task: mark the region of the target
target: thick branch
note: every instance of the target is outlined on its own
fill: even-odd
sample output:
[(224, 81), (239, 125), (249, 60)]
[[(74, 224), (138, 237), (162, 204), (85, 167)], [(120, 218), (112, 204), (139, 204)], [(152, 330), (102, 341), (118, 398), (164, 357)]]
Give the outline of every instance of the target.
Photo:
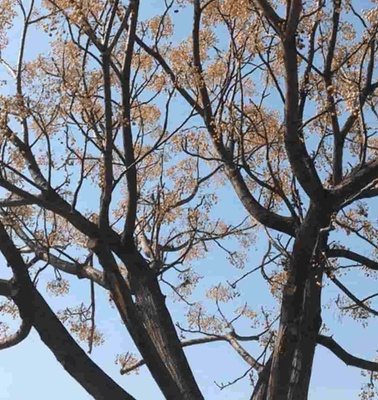
[[(0, 187), (5, 189), (23, 199), (27, 200), (31, 204), (35, 204), (42, 208), (47, 209), (60, 215), (73, 225), (77, 229), (82, 233), (90, 237), (98, 237), (101, 235), (97, 225), (87, 219), (79, 212), (71, 207), (72, 206), (61, 197), (52, 189), (42, 195), (38, 195), (32, 194), (20, 188), (6, 180), (0, 177)], [(110, 234), (112, 237), (112, 241), (118, 242), (118, 235), (113, 231), (106, 232), (102, 234)]]
[(105, 147), (103, 151), (103, 176), (101, 177), (102, 183), (101, 198), (99, 216), (99, 225), (100, 229), (109, 229), (109, 211), (112, 197), (113, 181), (113, 120), (111, 80), (110, 61), (110, 56), (106, 53), (104, 53), (102, 66), (103, 72), (104, 94), (105, 124)]
[(29, 321), (23, 319), (19, 328), (15, 333), (6, 337), (2, 340), (0, 342), (0, 350), (6, 349), (15, 346), (20, 343), (27, 337), (30, 332), (32, 326)]
[(12, 286), (10, 282), (8, 280), (0, 279), (0, 296), (9, 297), (11, 297), (12, 293)]
[(89, 265), (85, 265), (77, 263), (70, 262), (59, 258), (54, 255), (47, 249), (39, 245), (34, 241), (28, 237), (28, 236), (21, 228), (17, 226), (12, 227), (16, 233), (24, 242), (36, 255), (39, 259), (44, 261), (48, 263), (59, 270), (68, 274), (77, 276), (80, 279), (85, 278), (89, 279), (98, 284), (108, 290), (108, 286), (105, 280), (104, 274), (100, 271), (93, 267)]
[(343, 202), (344, 203), (350, 204), (354, 199), (358, 198), (367, 187), (368, 186), (374, 183), (374, 182), (378, 177), (378, 158), (366, 164), (364, 168), (359, 169), (355, 172), (351, 174), (346, 178), (331, 192), (331, 196), (334, 200), (335, 206), (344, 206)]
[(280, 35), (282, 34), (283, 27), (284, 21), (276, 12), (268, 0), (256, 0), (256, 2), (262, 10), (265, 16), (276, 32)]
[[(104, 269), (106, 278), (114, 301), (121, 317), (143, 358), (145, 359), (148, 367), (156, 382), (162, 391), (166, 398), (174, 400), (182, 400), (185, 398), (177, 382), (180, 382), (180, 377), (175, 376), (168, 368), (177, 365), (173, 362), (166, 362), (167, 358), (172, 355), (169, 345), (174, 347), (173, 338), (162, 338), (158, 335), (152, 336), (166, 327), (161, 321), (157, 321), (147, 314), (161, 305), (157, 306), (149, 292), (145, 297), (149, 307), (139, 307), (135, 305), (129, 288), (121, 273), (114, 257), (112, 253), (104, 243), (98, 243), (93, 245), (93, 250), (96, 254), (100, 263)], [(131, 287), (136, 289), (135, 294), (138, 299), (138, 290), (142, 285), (145, 294), (147, 283), (138, 281), (144, 276), (146, 280), (151, 279), (152, 271), (149, 277), (145, 270), (149, 271), (148, 265), (140, 265), (132, 260), (128, 259), (125, 263), (130, 273)], [(150, 320), (153, 330), (146, 325), (145, 320)], [(139, 270), (140, 276), (136, 277), (134, 272)], [(201, 399), (201, 397), (193, 397), (193, 399)], [(140, 259), (144, 259), (138, 252)], [(163, 296), (160, 291), (161, 298)]]
[(29, 200), (21, 198), (17, 199), (12, 199), (11, 197), (7, 199), (1, 199), (0, 202), (0, 207), (19, 207), (28, 205), (32, 205), (34, 203), (30, 200)]
[(359, 263), (370, 269), (374, 270), (378, 270), (378, 262), (372, 260), (367, 257), (364, 256), (347, 249), (338, 248), (335, 248), (327, 250), (326, 255), (330, 258), (345, 258)]
[(291, 0), (290, 3), (289, 11), (287, 17), (286, 27), (285, 34), (286, 37), (294, 37), (296, 32), (299, 19), (300, 15), (302, 11), (302, 0)]
[(138, 196), (137, 191), (137, 175), (132, 134), (131, 123), (131, 67), (134, 51), (134, 47), (136, 36), (139, 6), (139, 1), (135, 0), (130, 1), (131, 22), (128, 31), (128, 37), (125, 55), (122, 70), (122, 81), (121, 85), (122, 89), (122, 131), (124, 154), (126, 162), (126, 177), (128, 193), (128, 198), (126, 218), (124, 226), (123, 239), (125, 243), (132, 239), (135, 228)]
[(216, 128), (216, 125), (211, 104), (211, 101), (203, 74), (200, 53), (200, 25), (201, 11), (199, 1), (194, 1), (194, 16), (192, 36), (193, 40), (193, 63), (200, 82), (200, 86), (199, 90), (203, 108), (200, 114), (203, 118), (217, 153), (224, 163), (224, 170), (241, 202), (249, 213), (259, 222), (265, 226), (288, 234), (292, 236), (295, 236), (294, 219), (287, 217), (283, 217), (265, 208), (253, 197), (242, 176), (239, 169), (233, 161), (231, 156), (223, 144), (222, 132)]
[[(165, 297), (161, 291), (156, 274), (139, 252), (136, 247), (132, 245), (117, 252), (117, 255), (128, 268), (130, 280), (130, 284), (134, 291), (136, 305), (136, 309), (141, 311), (137, 314), (135, 323), (141, 324), (146, 330), (148, 339), (152, 341), (159, 356), (151, 356), (150, 350), (141, 355), (144, 358), (148, 357), (152, 365), (158, 361), (163, 360), (164, 364), (169, 372), (168, 378), (173, 378), (173, 383), (179, 386), (180, 390), (179, 400), (203, 400), (203, 397), (194, 378), (188, 362), (182, 349), (180, 341), (171, 316), (166, 306), (166, 302)], [(143, 346), (146, 342), (146, 338), (137, 337), (133, 340), (139, 340)], [(160, 366), (160, 375), (162, 375), (162, 366)], [(171, 389), (176, 388), (171, 384)], [(172, 399), (177, 398), (172, 396)]]
[(348, 366), (352, 366), (366, 370), (378, 372), (378, 363), (362, 359), (354, 356), (349, 353), (342, 348), (332, 337), (328, 337), (323, 335), (318, 335), (317, 342), (323, 346), (327, 348), (332, 352)]
[(332, 64), (334, 59), (337, 37), (339, 30), (340, 13), (339, 11), (340, 5), (338, 2), (334, 2), (334, 7), (332, 19), (332, 31), (325, 64), (324, 73), (324, 78), (327, 91), (328, 100), (330, 104), (331, 118), (334, 139), (333, 148), (333, 184), (336, 185), (342, 180), (343, 162), (343, 150), (345, 138), (341, 135), (339, 121), (337, 113), (335, 99), (333, 94), (332, 77)]
[(21, 318), (25, 321), (33, 326), (39, 334), (43, 342), (47, 345), (67, 372), (91, 395), (96, 399), (106, 400), (111, 398), (118, 399), (136, 400), (132, 396), (125, 391), (94, 363), (74, 340), (40, 294), (33, 285), (28, 274), (28, 271), (23, 259), (8, 235), (3, 225), (0, 222), (0, 249), (11, 268), (15, 277), (15, 291), (12, 298), (19, 309)]
[(301, 2), (293, 1), (292, 8), (293, 8), (290, 25), (290, 32), (284, 40), (282, 44), (284, 49), (285, 55), (284, 59), (285, 63), (286, 87), (285, 102), (285, 147), (290, 164), (296, 177), (304, 190), (310, 198), (316, 204), (322, 204), (326, 198), (326, 192), (317, 173), (314, 163), (307, 151), (304, 140), (302, 129), (302, 121), (300, 120), (299, 101), (298, 66), (294, 23), (297, 23)]
[(277, 231), (285, 233), (291, 236), (295, 236), (296, 226), (296, 222), (293, 218), (279, 215), (267, 209), (260, 204), (250, 192), (240, 172), (236, 166), (228, 162), (225, 167), (225, 172), (231, 183), (238, 197), (245, 208), (254, 219), (265, 227), (277, 230)]

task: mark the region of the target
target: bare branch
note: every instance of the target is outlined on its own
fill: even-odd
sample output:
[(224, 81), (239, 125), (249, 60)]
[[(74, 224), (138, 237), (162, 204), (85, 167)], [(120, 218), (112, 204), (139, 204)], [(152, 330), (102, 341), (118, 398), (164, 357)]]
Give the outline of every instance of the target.
[(281, 18), (279, 16), (273, 8), (269, 1), (267, 0), (255, 0), (255, 1), (260, 7), (264, 13), (265, 16), (273, 27), (277, 33), (281, 35), (283, 31), (285, 21)]
[(378, 372), (378, 363), (366, 360), (352, 355), (346, 351), (331, 337), (326, 336), (322, 335), (318, 335), (317, 340), (318, 343), (327, 348), (347, 365), (352, 366), (366, 370)]
[(20, 254), (14, 245), (0, 221), (0, 250), (3, 254), (11, 268), (15, 277), (17, 284), (17, 290), (11, 297), (19, 308), (21, 318), (27, 323), (31, 324), (38, 332), (42, 340), (54, 354), (63, 367), (95, 398), (113, 398), (129, 400), (136, 400), (119, 386), (96, 365), (73, 339), (61, 322), (59, 320), (33, 285), (30, 279), (27, 268)]
[(378, 271), (378, 262), (372, 260), (367, 257), (364, 256), (350, 250), (341, 248), (332, 248), (327, 250), (326, 255), (330, 258), (345, 258), (356, 262), (361, 264), (370, 269)]
[(359, 299), (344, 285), (333, 275), (331, 271), (326, 271), (328, 276), (331, 280), (342, 292), (346, 294), (346, 296), (350, 298), (356, 305), (368, 312), (376, 316), (378, 316), (378, 311), (375, 310), (366, 305), (363, 301)]
[(124, 244), (131, 242), (135, 228), (138, 196), (137, 191), (137, 180), (133, 142), (131, 124), (131, 112), (130, 83), (131, 66), (136, 35), (139, 7), (139, 0), (132, 0), (130, 3), (131, 23), (128, 29), (128, 38), (125, 55), (122, 68), (122, 81), (121, 85), (122, 89), (122, 135), (123, 139), (124, 155), (126, 162), (126, 175), (128, 194), (128, 201), (126, 217), (124, 226), (124, 230), (122, 234), (122, 240)]
[(19, 328), (15, 333), (5, 337), (4, 339), (0, 340), (0, 350), (6, 349), (14, 346), (20, 343), (25, 339), (26, 339), (30, 332), (32, 326), (30, 322), (31, 321), (25, 320), (27, 319), (22, 319), (21, 324)]
[(10, 281), (4, 279), (0, 279), (0, 296), (9, 297), (11, 297), (13, 292), (12, 285)]
[(360, 197), (367, 187), (373, 183), (377, 183), (375, 181), (378, 177), (378, 158), (367, 163), (365, 167), (359, 169), (348, 176), (331, 192), (331, 197), (335, 204), (343, 207), (347, 204), (350, 204), (350, 202)]
[(66, 260), (63, 260), (52, 254), (50, 250), (45, 248), (42, 246), (37, 244), (34, 240), (30, 239), (26, 233), (18, 226), (14, 226), (13, 228), (18, 236), (22, 239), (27, 246), (35, 253), (39, 260), (43, 260), (54, 267), (68, 274), (77, 276), (79, 279), (86, 278), (98, 284), (108, 290), (108, 286), (103, 273), (92, 266), (83, 264), (70, 262)]
[[(187, 347), (191, 346), (219, 341), (225, 341), (229, 343), (236, 351), (250, 366), (258, 371), (262, 370), (263, 366), (248, 353), (238, 342), (236, 338), (240, 338), (241, 337), (233, 333), (229, 333), (224, 335), (207, 335), (203, 337), (193, 339), (182, 342), (182, 347)], [(123, 375), (131, 372), (137, 369), (145, 364), (144, 360), (140, 360), (133, 365), (122, 368), (120, 372)], [(244, 336), (243, 340), (248, 341), (255, 341), (260, 339), (260, 335), (255, 335), (257, 336), (245, 337)]]

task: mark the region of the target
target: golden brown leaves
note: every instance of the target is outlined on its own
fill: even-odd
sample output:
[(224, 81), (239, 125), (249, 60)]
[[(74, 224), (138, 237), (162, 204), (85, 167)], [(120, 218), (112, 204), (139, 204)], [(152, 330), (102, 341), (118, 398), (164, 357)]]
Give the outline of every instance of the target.
[(61, 321), (68, 326), (71, 333), (75, 335), (80, 341), (84, 341), (93, 344), (94, 346), (98, 346), (104, 343), (104, 338), (102, 333), (96, 328), (91, 325), (91, 308), (83, 305), (85, 304), (80, 304), (82, 305), (72, 308), (67, 308), (64, 310), (59, 312), (58, 315)]
[(57, 278), (53, 280), (46, 283), (46, 291), (54, 297), (63, 296), (69, 293), (69, 287), (70, 289), (69, 281), (66, 280), (61, 278)]
[(218, 318), (214, 315), (207, 314), (205, 310), (201, 304), (197, 304), (192, 306), (189, 311), (187, 317), (190, 328), (196, 330), (205, 332), (211, 334), (220, 334), (224, 333), (224, 332), (227, 327), (227, 323)]
[[(134, 366), (139, 360), (133, 353), (128, 352), (124, 354), (118, 354), (116, 357), (115, 364), (121, 366), (122, 370), (126, 370)], [(125, 373), (127, 374), (134, 373), (138, 374), (139, 370), (139, 368), (133, 368), (132, 371)]]
[(13, 21), (17, 14), (17, 8), (16, 6), (17, 2), (13, 0), (2, 0), (0, 4), (0, 51), (5, 49), (8, 44), (8, 40), (7, 36), (8, 34), (8, 30), (13, 26)]
[(206, 296), (210, 299), (212, 299), (216, 301), (227, 302), (235, 298), (235, 297), (239, 297), (239, 294), (233, 289), (229, 286), (225, 286), (225, 285), (220, 284), (212, 287), (207, 291)]

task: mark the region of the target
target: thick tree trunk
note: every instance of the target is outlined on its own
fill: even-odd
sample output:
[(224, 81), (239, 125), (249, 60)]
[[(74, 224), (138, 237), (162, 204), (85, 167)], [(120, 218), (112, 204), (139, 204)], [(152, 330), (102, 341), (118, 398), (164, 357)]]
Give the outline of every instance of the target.
[(167, 400), (178, 400), (185, 399), (182, 389), (178, 385), (169, 369), (165, 359), (161, 355), (159, 351), (160, 343), (155, 343), (154, 337), (150, 333), (144, 324), (143, 309), (135, 304), (129, 287), (121, 273), (110, 250), (105, 246), (101, 245), (94, 248), (99, 260), (105, 271), (105, 278), (109, 287), (112, 297), (121, 317), (152, 375)]
[(320, 297), (321, 289), (318, 284), (320, 272), (315, 269), (305, 284), (303, 303), (297, 308), (292, 302), (292, 296), (289, 294), (284, 295), (281, 321), (269, 376), (268, 391), (267, 389), (266, 400), (303, 400), (307, 399), (312, 367), (316, 344), (316, 340), (321, 324), (321, 318)]
[(170, 314), (165, 303), (165, 297), (162, 293), (159, 286), (156, 275), (149, 267), (147, 263), (135, 248), (126, 254), (118, 252), (118, 255), (127, 266), (130, 273), (130, 279), (131, 285), (135, 294), (137, 307), (144, 326), (153, 342), (160, 357), (162, 359), (172, 378), (179, 388), (181, 395), (180, 399), (185, 400), (203, 400), (203, 397), (195, 380), (187, 360)]
[[(314, 271), (306, 286), (306, 292), (304, 306), (302, 309), (302, 317), (298, 328), (288, 323), (281, 323), (273, 355), (260, 375), (252, 396), (250, 400), (269, 400), (273, 399), (288, 400), (303, 400), (307, 399), (312, 367), (316, 344), (316, 340), (321, 323), (320, 302), (321, 287), (319, 285), (321, 277)], [(297, 328), (299, 335), (295, 334)], [(275, 364), (272, 363), (274, 358)]]
[(324, 248), (327, 238), (327, 233), (322, 233), (320, 229), (328, 226), (330, 219), (330, 213), (311, 205), (306, 217), (297, 233), (287, 273), (287, 280), (284, 288), (282, 300), (280, 324), (269, 371), (262, 374), (253, 394), (251, 400), (303, 400), (307, 399), (317, 336), (321, 325), (321, 299), (322, 259), (320, 250)]

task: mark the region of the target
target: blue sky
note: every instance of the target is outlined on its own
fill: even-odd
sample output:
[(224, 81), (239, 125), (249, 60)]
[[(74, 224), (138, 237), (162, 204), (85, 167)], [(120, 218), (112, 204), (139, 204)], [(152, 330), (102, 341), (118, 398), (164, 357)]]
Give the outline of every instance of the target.
[[(69, 398), (83, 400), (91, 398), (63, 369), (33, 331), (27, 339), (18, 346), (0, 352), (0, 399), (21, 400), (32, 397), (42, 400), (54, 399), (61, 400)], [(106, 341), (104, 345), (93, 350), (93, 359), (122, 386), (138, 399), (163, 399), (146, 369), (142, 368), (138, 375), (124, 376), (119, 375), (119, 367), (114, 362), (116, 354), (135, 350), (124, 327), (120, 323), (116, 311), (110, 307), (106, 299), (106, 295), (102, 289), (97, 289), (98, 307), (97, 312), (99, 328), (105, 335)], [(252, 390), (247, 378), (228, 389), (220, 391), (213, 381), (225, 383), (237, 377), (246, 370), (247, 366), (226, 343), (213, 343), (186, 349), (186, 353), (206, 400), (248, 399)], [(345, 365), (326, 349), (318, 347), (316, 354), (310, 392), (310, 400), (329, 400), (339, 398), (346, 400), (356, 400), (362, 380), (359, 370)], [(376, 356), (375, 349), (377, 323), (373, 321), (368, 329), (364, 329), (356, 322), (345, 317), (340, 323), (332, 311), (325, 311), (323, 318), (337, 341), (347, 350), (358, 356), (372, 359)], [(225, 278), (232, 280), (244, 273), (229, 267), (224, 254), (215, 248), (206, 258), (195, 263), (199, 273), (206, 276), (206, 284), (216, 283)], [(255, 308), (267, 304), (274, 306), (265, 283), (256, 275), (242, 283), (240, 289)], [(70, 294), (62, 299), (46, 297), (50, 305), (57, 311), (68, 304), (76, 304), (88, 299), (89, 283), (83, 294), (84, 282), (69, 278), (71, 285)], [(220, 194), (221, 202), (218, 207), (220, 212), (228, 213), (232, 208), (233, 216), (239, 221), (245, 214), (238, 201), (229, 188), (225, 186)], [(375, 282), (360, 279), (352, 280), (348, 278), (342, 281), (361, 296), (374, 290)], [(181, 12), (173, 16), (179, 30), (178, 34), (191, 30), (189, 16)], [(142, 15), (147, 17), (161, 11), (161, 1), (149, 1)], [(251, 249), (248, 270), (260, 263), (262, 254), (260, 246), (259, 250)], [(181, 321), (186, 307), (177, 303), (170, 303), (175, 320)], [(333, 288), (325, 288), (325, 299), (338, 292)], [(0, 274), (3, 278), (8, 273), (3, 266)], [(246, 349), (253, 348), (253, 344), (247, 345)], [(259, 333), (246, 331), (241, 334)], [(357, 242), (348, 245), (359, 246)], [(41, 278), (40, 287), (45, 283)], [(3, 75), (0, 69), (0, 81)]]

